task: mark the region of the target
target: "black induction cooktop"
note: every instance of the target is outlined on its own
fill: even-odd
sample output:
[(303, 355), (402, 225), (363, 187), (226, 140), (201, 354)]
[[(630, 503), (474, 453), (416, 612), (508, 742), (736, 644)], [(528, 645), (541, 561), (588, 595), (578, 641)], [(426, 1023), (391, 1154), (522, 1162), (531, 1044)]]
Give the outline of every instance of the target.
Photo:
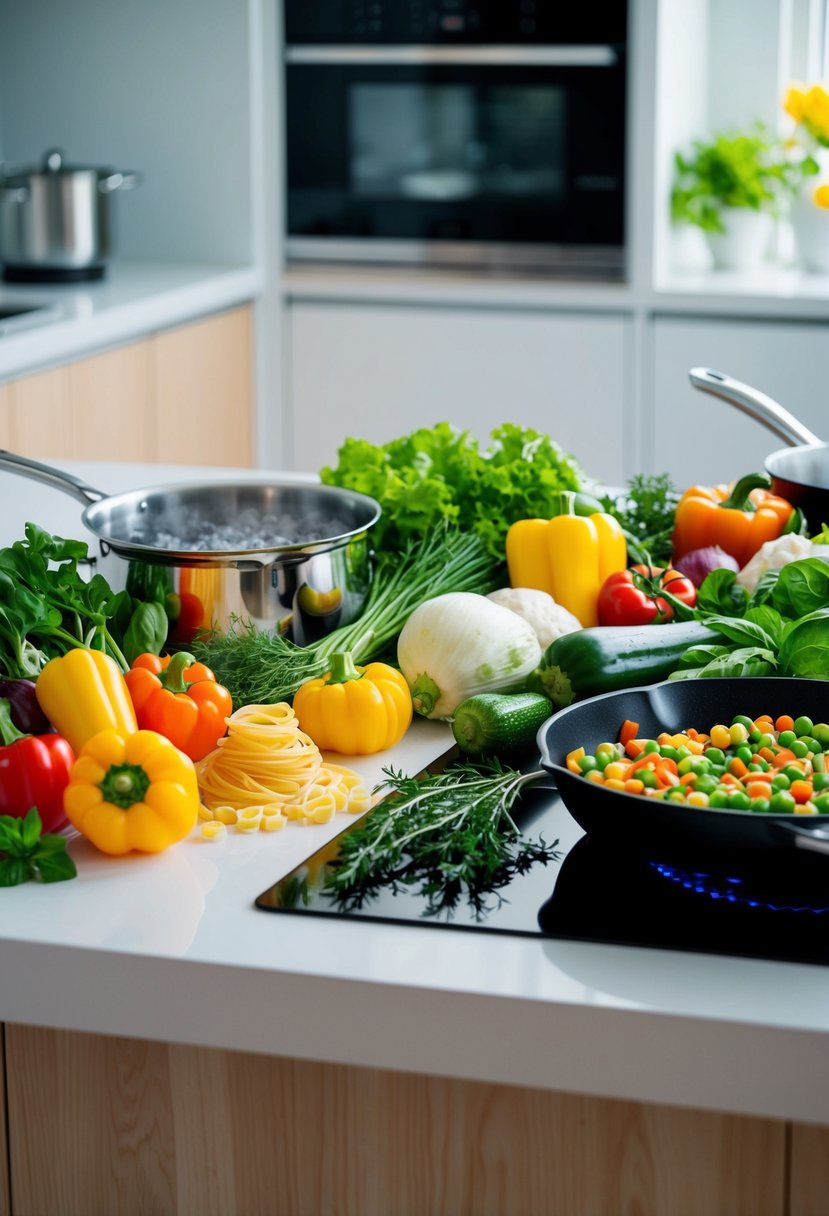
[(722, 853), (692, 856), (638, 853), (587, 838), (572, 818), (550, 783), (527, 787), (512, 815), (525, 836), (555, 847), (555, 858), (544, 864), (537, 862), (488, 898), (481, 912), (462, 898), (454, 910), (430, 915), (425, 897), (406, 889), (387, 891), (357, 907), (342, 907), (324, 885), (335, 864), (341, 839), (359, 826), (359, 820), (259, 896), (256, 907), (280, 914), (351, 919), (355, 921), (412, 924), (438, 929), (554, 938), (829, 965), (829, 858), (792, 853), (759, 861)]

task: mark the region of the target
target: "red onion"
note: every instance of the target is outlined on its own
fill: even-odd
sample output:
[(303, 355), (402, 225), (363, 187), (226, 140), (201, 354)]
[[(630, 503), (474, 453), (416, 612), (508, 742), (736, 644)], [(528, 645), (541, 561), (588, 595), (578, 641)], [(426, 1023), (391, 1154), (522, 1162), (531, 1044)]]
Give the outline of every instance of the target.
[(12, 723), (24, 734), (40, 735), (51, 732), (51, 725), (40, 707), (36, 698), (34, 682), (23, 679), (0, 678), (0, 697), (9, 701)]
[(738, 572), (740, 567), (736, 559), (718, 546), (710, 546), (690, 551), (679, 559), (670, 564), (684, 575), (698, 588), (711, 571), (722, 568)]

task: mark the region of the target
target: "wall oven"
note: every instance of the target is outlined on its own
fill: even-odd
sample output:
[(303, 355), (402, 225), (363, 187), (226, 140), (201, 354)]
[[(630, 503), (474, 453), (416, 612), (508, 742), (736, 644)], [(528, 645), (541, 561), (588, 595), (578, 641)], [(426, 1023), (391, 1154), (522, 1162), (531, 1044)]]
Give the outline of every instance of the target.
[(551, 0), (329, 0), (324, 4), (285, 0), (287, 255), (290, 260), (337, 260), (493, 267), (529, 271), (597, 274), (613, 278), (624, 275), (627, 4), (622, 0), (568, 6)]

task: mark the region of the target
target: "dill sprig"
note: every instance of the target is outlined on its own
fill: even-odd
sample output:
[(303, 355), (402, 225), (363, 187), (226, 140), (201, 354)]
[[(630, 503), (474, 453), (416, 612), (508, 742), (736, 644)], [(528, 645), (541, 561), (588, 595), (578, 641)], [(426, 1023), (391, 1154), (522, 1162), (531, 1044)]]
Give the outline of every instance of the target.
[(393, 769), (383, 769), (386, 779), (375, 792), (391, 791), (363, 821), (341, 838), (339, 854), (325, 880), (324, 890), (343, 911), (361, 908), (384, 888), (396, 893), (404, 890), (426, 898), (425, 916), (454, 911), (464, 895), (478, 920), (501, 901), (498, 891), (515, 875), (526, 873), (536, 861), (545, 865), (557, 858), (554, 844), (525, 839), (510, 813), (524, 786), (546, 775), (541, 771), (526, 773), (503, 768), (497, 760), (479, 763), (459, 762), (440, 773), (411, 778)]
[(364, 609), (357, 621), (337, 629), (316, 642), (302, 647), (276, 632), (260, 632), (248, 621), (235, 620), (225, 635), (214, 634), (195, 639), (188, 649), (213, 671), (218, 681), (229, 689), (235, 705), (270, 704), (290, 700), (301, 684), (328, 672), (330, 656), (337, 651), (350, 651), (355, 663), (363, 664), (383, 655), (385, 648), (396, 638), (411, 613), (422, 601), (453, 590), (486, 593), (498, 586), (498, 569), (479, 536), (446, 526), (438, 526), (424, 539), (409, 542), (401, 553), (380, 555)]

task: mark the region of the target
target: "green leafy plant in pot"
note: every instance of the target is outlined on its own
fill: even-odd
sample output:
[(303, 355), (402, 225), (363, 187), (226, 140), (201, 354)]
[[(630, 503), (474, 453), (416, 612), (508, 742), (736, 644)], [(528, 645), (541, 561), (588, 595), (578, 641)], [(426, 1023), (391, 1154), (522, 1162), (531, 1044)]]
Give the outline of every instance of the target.
[(715, 134), (708, 140), (694, 140), (688, 153), (676, 151), (674, 161), (674, 178), (671, 197), (671, 215), (674, 223), (695, 225), (705, 234), (715, 265), (718, 269), (745, 270), (761, 263), (768, 247), (773, 219), (778, 216), (784, 203), (800, 187), (801, 173), (799, 166), (788, 158), (782, 142), (768, 133), (761, 123), (747, 130)]

